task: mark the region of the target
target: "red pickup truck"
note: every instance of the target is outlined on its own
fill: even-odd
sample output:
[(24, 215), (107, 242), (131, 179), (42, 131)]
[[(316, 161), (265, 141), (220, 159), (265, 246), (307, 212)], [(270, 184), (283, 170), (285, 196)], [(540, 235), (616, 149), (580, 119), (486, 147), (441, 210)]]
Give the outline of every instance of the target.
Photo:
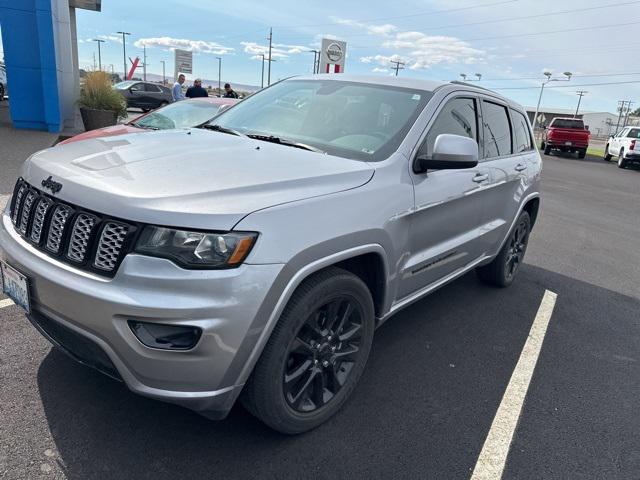
[(589, 144), (590, 132), (585, 127), (582, 119), (566, 118), (555, 117), (545, 129), (544, 137), (541, 146), (541, 150), (548, 155), (551, 150), (559, 150), (565, 152), (577, 153), (579, 158), (584, 158)]

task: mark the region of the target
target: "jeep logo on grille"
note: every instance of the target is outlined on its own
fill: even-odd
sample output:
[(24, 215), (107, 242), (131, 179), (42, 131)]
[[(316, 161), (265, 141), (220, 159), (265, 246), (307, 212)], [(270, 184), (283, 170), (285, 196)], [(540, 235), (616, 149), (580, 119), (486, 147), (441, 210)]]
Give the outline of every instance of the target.
[(41, 182), (42, 187), (48, 189), (54, 194), (58, 193), (62, 188), (62, 184), (53, 180), (51, 175), (49, 177)]

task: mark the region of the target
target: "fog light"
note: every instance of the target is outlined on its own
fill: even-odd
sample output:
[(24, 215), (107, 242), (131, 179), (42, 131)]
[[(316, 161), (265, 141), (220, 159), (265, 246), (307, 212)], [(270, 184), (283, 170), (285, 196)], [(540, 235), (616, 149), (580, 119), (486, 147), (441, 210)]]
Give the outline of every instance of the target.
[(201, 328), (189, 326), (160, 324), (129, 320), (128, 323), (136, 338), (147, 347), (166, 350), (188, 350), (194, 347), (200, 339), (202, 332)]

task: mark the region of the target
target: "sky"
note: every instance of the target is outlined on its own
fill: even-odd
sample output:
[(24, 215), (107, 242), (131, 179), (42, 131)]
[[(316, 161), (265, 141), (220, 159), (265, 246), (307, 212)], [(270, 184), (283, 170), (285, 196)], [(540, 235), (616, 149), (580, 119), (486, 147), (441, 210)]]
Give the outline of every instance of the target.
[[(577, 89), (589, 92), (582, 99), (580, 110), (615, 112), (618, 99), (634, 100), (640, 107), (640, 69), (637, 32), (640, 24), (640, 0), (459, 0), (454, 2), (442, 0), (375, 0), (306, 2), (289, 0), (223, 2), (208, 0), (102, 0), (102, 12), (78, 11), (77, 20), (80, 65), (85, 68), (93, 66), (93, 55), (97, 50), (94, 37), (107, 40), (102, 46), (102, 65), (113, 64), (116, 72), (123, 70), (122, 43), (117, 31), (132, 32), (127, 39), (127, 56), (142, 56), (142, 47), (146, 44), (148, 72), (162, 74), (161, 60), (165, 61), (168, 76), (173, 74), (173, 47), (194, 50), (194, 77), (213, 79), (218, 77), (218, 57), (222, 58), (222, 80), (260, 86), (261, 54), (267, 51), (269, 28), (273, 28), (272, 80), (312, 72), (313, 55), (309, 50), (318, 48), (322, 37), (337, 38), (347, 42), (346, 72), (357, 74), (391, 75), (389, 60), (402, 60), (406, 67), (398, 75), (446, 81), (460, 79), (461, 72), (474, 79), (477, 72), (483, 76), (478, 85), (493, 89), (524, 105), (536, 106), (544, 71), (552, 72), (559, 81), (552, 82), (544, 89), (543, 107), (575, 108), (578, 100)], [(562, 74), (567, 71), (574, 73), (569, 82)]]

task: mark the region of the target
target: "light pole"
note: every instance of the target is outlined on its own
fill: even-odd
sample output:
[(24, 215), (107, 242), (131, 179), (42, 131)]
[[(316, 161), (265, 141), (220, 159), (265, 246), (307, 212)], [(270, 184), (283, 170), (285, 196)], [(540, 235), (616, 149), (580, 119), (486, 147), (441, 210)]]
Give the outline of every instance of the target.
[(272, 52), (272, 28), (270, 28), (270, 31), (268, 39), (269, 41), (269, 49), (268, 62), (269, 60), (268, 69), (268, 86), (270, 85), (271, 73)]
[(166, 85), (165, 67), (165, 61), (163, 60), (161, 61), (163, 68), (163, 85)]
[(565, 72), (562, 74), (568, 78), (564, 79), (556, 78), (552, 78), (552, 73), (548, 71), (542, 72), (547, 78), (547, 80), (542, 82), (541, 87), (540, 93), (535, 113), (532, 127), (535, 136), (535, 127), (536, 127), (539, 110), (540, 105), (545, 85), (551, 82), (556, 81), (570, 81), (572, 74), (571, 72)]
[(101, 43), (104, 43), (105, 41), (106, 40), (98, 39), (93, 39), (94, 42), (97, 42), (98, 48), (98, 63), (100, 72), (102, 70), (101, 57)]
[(220, 57), (216, 57), (218, 61), (218, 96), (221, 97), (222, 97), (221, 88), (221, 62), (222, 58)]
[(122, 36), (123, 44), (123, 68), (124, 74), (123, 81), (127, 81), (127, 74), (126, 53), (126, 37), (127, 35), (131, 35), (131, 33), (127, 32), (120, 31), (116, 33), (123, 35)]

